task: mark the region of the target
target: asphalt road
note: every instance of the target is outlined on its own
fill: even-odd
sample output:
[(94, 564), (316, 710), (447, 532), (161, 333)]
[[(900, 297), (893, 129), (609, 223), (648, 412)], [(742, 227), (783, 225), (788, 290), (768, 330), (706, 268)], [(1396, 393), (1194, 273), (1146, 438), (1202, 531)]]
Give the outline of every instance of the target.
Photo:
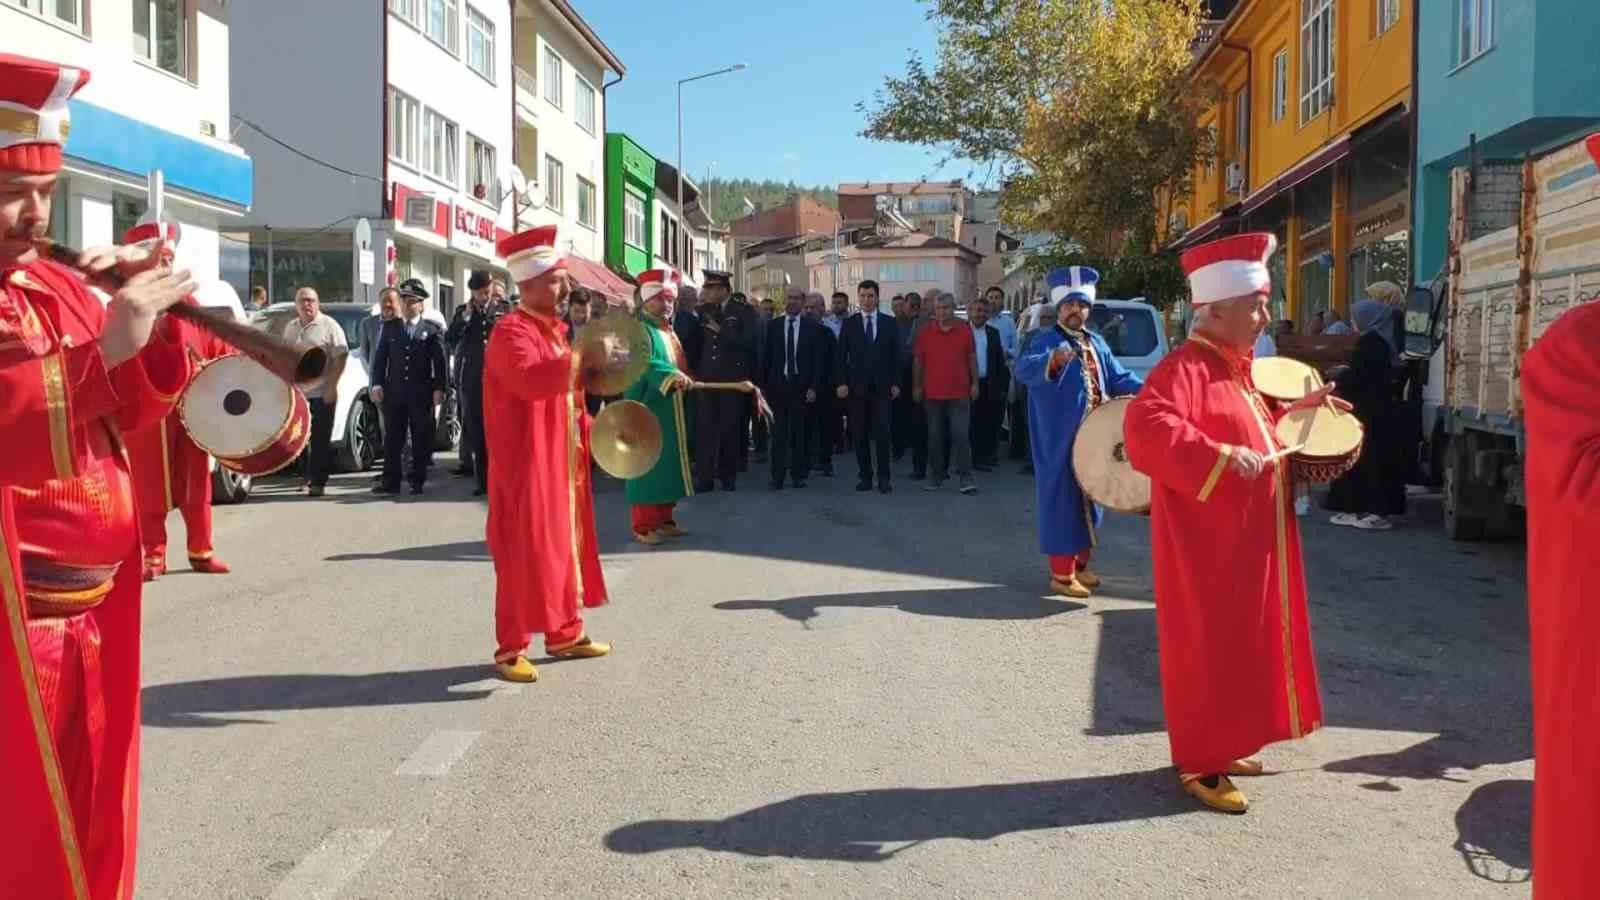
[(141, 898), (461, 898), (557, 895), (580, 897), (1527, 897), (1531, 771), (1523, 554), (1517, 545), (1452, 545), (1437, 533), (1437, 504), (1424, 504), (1412, 526), (1384, 534), (1305, 523), (1315, 636), (1328, 727), (1306, 740), (1267, 749), (1269, 776), (1244, 782), (1254, 806), (1243, 818), (1203, 811), (1177, 791), (1162, 726), (1146, 524), (1114, 516), (1102, 536), (1103, 594), (1082, 605), (1050, 599), (1033, 545), (1031, 481), (1010, 472), (981, 477), (979, 495), (925, 494), (903, 478), (892, 496), (856, 495), (844, 456), (840, 477), (772, 495), (753, 473), (740, 492), (696, 498), (681, 509), (692, 537), (654, 550), (629, 543), (621, 485), (605, 481), (596, 502), (613, 604), (589, 614), (591, 634), (616, 646), (609, 659), (541, 664), (539, 684), (515, 687), (492, 680), (492, 571), (482, 540), (484, 509), (447, 473), (419, 500), (373, 499), (364, 476), (344, 476), (321, 501), (265, 484), (245, 506), (216, 509), (218, 552), (236, 568), (227, 578), (173, 572), (146, 591)]

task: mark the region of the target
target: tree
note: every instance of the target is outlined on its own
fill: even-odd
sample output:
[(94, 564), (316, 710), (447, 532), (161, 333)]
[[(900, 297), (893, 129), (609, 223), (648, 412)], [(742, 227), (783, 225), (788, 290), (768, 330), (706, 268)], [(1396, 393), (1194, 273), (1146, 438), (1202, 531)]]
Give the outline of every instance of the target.
[(1014, 228), (1069, 236), (1092, 258), (1109, 259), (1150, 254), (1156, 221), (1165, 221), (1172, 200), (1191, 192), (1190, 173), (1213, 156), (1211, 133), (1197, 125), (1198, 115), (1215, 96), (1215, 88), (1195, 82), (1190, 70), (1203, 10), (1199, 0), (930, 0), (929, 15), (941, 28), (936, 62), (931, 70), (913, 53), (903, 77), (888, 79), (867, 113), (864, 137), (942, 147), (953, 157), (998, 167), (1004, 187), (1001, 200), (1002, 217)]
[(837, 193), (832, 187), (801, 187), (791, 181), (787, 183), (769, 179), (730, 178), (712, 177), (701, 184), (701, 190), (710, 196), (712, 219), (719, 223), (729, 223), (747, 214), (742, 203), (747, 197), (758, 210), (783, 203), (796, 194), (808, 197), (830, 207), (837, 207)]

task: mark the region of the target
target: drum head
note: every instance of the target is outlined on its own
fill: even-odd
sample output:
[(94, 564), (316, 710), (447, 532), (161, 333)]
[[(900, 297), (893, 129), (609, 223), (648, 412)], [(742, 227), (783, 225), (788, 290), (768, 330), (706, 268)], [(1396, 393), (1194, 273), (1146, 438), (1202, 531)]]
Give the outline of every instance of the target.
[(271, 444), (288, 421), (294, 400), (293, 388), (258, 363), (241, 355), (230, 355), (215, 359), (205, 364), (183, 392), (178, 409), (183, 426), (198, 445), (216, 457), (239, 457), (258, 452)]
[(1263, 394), (1278, 400), (1291, 401), (1299, 400), (1323, 385), (1323, 380), (1311, 366), (1291, 358), (1280, 356), (1271, 356), (1254, 360), (1251, 367), (1251, 377), (1257, 389)]
[(1285, 415), (1276, 426), (1277, 437), (1288, 447), (1303, 445), (1293, 456), (1316, 459), (1329, 459), (1342, 457), (1357, 451), (1361, 447), (1364, 431), (1357, 417), (1352, 413), (1337, 412), (1326, 404), (1310, 409), (1296, 410)]
[(1151, 504), (1151, 483), (1149, 477), (1133, 468), (1126, 455), (1124, 443), (1124, 420), (1132, 401), (1129, 397), (1109, 401), (1092, 411), (1081, 424), (1072, 449), (1072, 462), (1079, 484), (1090, 499), (1109, 509), (1122, 512), (1141, 513), (1148, 511)]

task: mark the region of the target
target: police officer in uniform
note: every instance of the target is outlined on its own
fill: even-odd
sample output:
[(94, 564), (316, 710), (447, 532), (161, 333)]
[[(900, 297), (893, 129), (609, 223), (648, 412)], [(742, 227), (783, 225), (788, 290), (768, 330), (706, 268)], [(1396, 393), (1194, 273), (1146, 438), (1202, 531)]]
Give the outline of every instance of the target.
[(458, 384), (458, 408), (462, 426), (460, 454), (461, 465), (456, 474), (473, 474), (476, 480), (473, 496), (483, 496), (487, 491), (488, 459), (483, 422), (482, 379), (484, 356), (491, 330), (500, 317), (510, 311), (510, 305), (502, 298), (496, 296), (496, 285), (489, 273), (480, 271), (474, 273), (469, 280), (470, 300), (456, 310), (445, 337), (455, 356)]
[(423, 316), (427, 293), (419, 279), (407, 279), (398, 287), (403, 307), (402, 315), (385, 322), (372, 358), (370, 393), (383, 415), (385, 452), (382, 482), (373, 488), (375, 494), (399, 494), (404, 449), (408, 432), (412, 444), (411, 494), (422, 494), (435, 437), (435, 407), (444, 402), (448, 376), (443, 329)]
[[(723, 271), (703, 270), (704, 284), (698, 314), (702, 339), (701, 353), (695, 378), (710, 382), (730, 382), (752, 379), (755, 370), (756, 336), (756, 313), (748, 304), (735, 304), (730, 301), (731, 275)], [(711, 491), (714, 478), (725, 491), (734, 491), (743, 442), (749, 397), (741, 393), (724, 391), (701, 392), (696, 398), (697, 433), (695, 460), (696, 491)]]

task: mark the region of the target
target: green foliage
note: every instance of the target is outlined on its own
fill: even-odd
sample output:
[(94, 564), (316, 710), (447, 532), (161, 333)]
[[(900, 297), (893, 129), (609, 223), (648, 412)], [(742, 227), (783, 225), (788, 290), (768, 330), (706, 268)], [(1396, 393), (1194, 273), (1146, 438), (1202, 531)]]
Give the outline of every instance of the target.
[(702, 191), (709, 194), (713, 221), (724, 224), (747, 215), (742, 199), (748, 198), (759, 210), (784, 203), (795, 194), (805, 195), (829, 207), (837, 208), (837, 196), (835, 188), (826, 186), (802, 187), (791, 181), (787, 183), (771, 179), (725, 178), (713, 177), (702, 184)]
[(1099, 296), (1121, 299), (1141, 298), (1159, 309), (1166, 310), (1176, 301), (1187, 298), (1188, 286), (1176, 253), (1169, 251), (1142, 252), (1139, 248), (1150, 246), (1149, 242), (1140, 243), (1140, 239), (1152, 236), (1153, 224), (1129, 242), (1129, 249), (1116, 255), (1089, 252), (1079, 243), (1058, 241), (1031, 254), (1027, 264), (1030, 269), (1041, 273), (1055, 267), (1070, 265), (1086, 265), (1098, 270), (1102, 277), (1098, 290)]

